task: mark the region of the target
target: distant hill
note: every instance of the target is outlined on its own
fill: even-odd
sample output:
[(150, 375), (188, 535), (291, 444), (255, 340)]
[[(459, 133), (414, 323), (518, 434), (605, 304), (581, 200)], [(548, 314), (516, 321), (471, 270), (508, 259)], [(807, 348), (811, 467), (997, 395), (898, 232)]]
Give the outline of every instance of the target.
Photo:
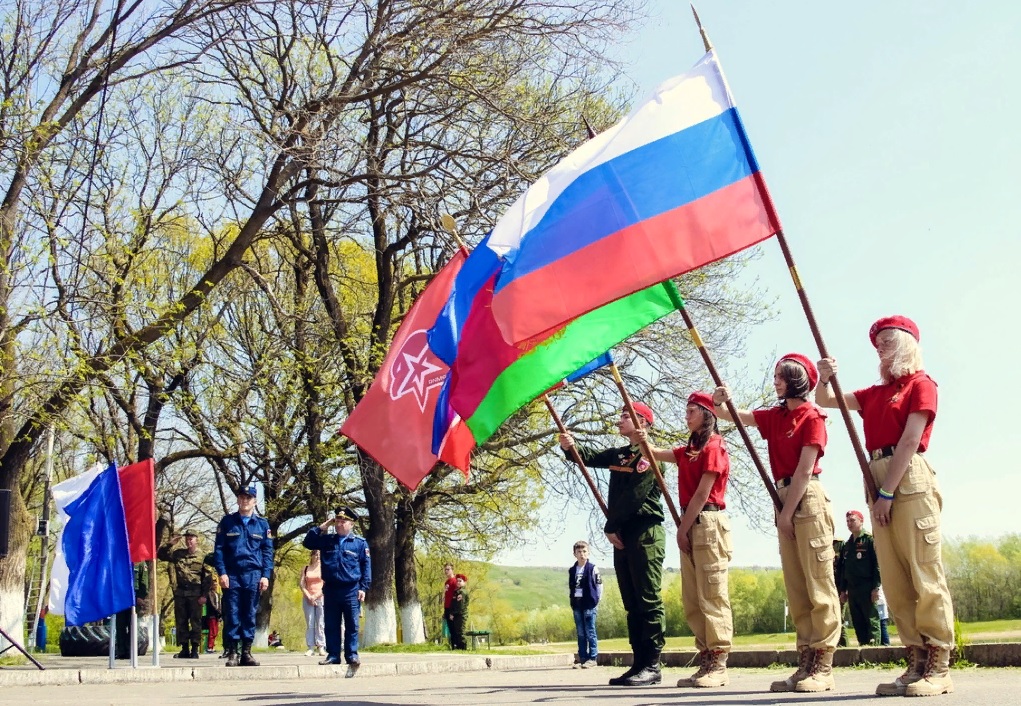
[(508, 601), (515, 611), (524, 611), (569, 605), (567, 590), (567, 567), (560, 568), (548, 567), (513, 567), (490, 565), (486, 582), (493, 587), (494, 592), (500, 599)]

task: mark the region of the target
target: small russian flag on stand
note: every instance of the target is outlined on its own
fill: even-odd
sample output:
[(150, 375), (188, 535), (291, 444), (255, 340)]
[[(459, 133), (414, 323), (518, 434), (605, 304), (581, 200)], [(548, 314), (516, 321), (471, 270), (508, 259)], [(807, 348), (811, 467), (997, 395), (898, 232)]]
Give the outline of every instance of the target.
[(50, 612), (65, 614), (67, 625), (80, 625), (105, 618), (119, 611), (131, 608), (135, 603), (132, 565), (136, 562), (150, 560), (155, 556), (154, 466), (151, 459), (119, 469), (112, 463), (105, 469), (99, 466), (53, 487), (54, 500), (63, 523), (51, 578)]

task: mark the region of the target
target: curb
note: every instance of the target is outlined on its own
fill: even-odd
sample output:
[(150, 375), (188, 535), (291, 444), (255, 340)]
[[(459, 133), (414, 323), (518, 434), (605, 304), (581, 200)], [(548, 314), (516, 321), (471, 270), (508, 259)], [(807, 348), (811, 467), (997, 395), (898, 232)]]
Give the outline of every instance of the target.
[[(145, 683), (193, 681), (207, 682), (296, 680), (301, 679), (345, 679), (347, 665), (284, 665), (236, 668), (229, 669), (222, 666), (183, 668), (175, 667), (149, 667), (112, 669), (29, 669), (0, 670), (0, 687), (13, 686), (50, 686), (88, 684)], [(572, 654), (553, 654), (555, 655), (466, 657), (458, 659), (424, 660), (401, 662), (363, 662), (355, 678), (391, 676), (401, 676), (493, 670), (508, 670), (566, 667), (571, 665), (574, 659)]]
[[(964, 649), (964, 659), (982, 667), (1021, 667), (1021, 643), (978, 643), (967, 645)], [(858, 648), (839, 648), (835, 651), (833, 663), (835, 667), (846, 667), (864, 664), (881, 664), (901, 661), (905, 654), (903, 646), (870, 646)], [(799, 654), (794, 650), (764, 650), (744, 651), (736, 650), (729, 653), (727, 668), (762, 668), (778, 665), (797, 666)], [(667, 667), (688, 667), (697, 664), (698, 653), (694, 651), (670, 651), (661, 654), (661, 663)], [(600, 654), (596, 661), (601, 666), (631, 666), (633, 659), (632, 653), (614, 652)]]

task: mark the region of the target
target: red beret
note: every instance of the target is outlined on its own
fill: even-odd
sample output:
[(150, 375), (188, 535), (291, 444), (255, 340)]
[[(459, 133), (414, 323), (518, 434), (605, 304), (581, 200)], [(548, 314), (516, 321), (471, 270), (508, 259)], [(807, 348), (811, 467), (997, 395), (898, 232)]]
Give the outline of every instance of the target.
[(466, 583), (468, 582), (468, 579), (466, 575), (459, 573), (460, 574), (456, 574), (454, 578), (456, 579), (460, 579)]
[(632, 404), (637, 415), (645, 418), (650, 426), (654, 425), (654, 414), (650, 407), (640, 402), (635, 401)]
[(902, 330), (910, 334), (915, 340), (920, 342), (920, 334), (918, 326), (910, 319), (899, 315), (880, 318), (871, 327), (869, 333), (870, 340), (874, 347), (877, 347), (876, 339), (879, 332), (890, 328)]
[(807, 371), (811, 388), (815, 388), (817, 384), (819, 377), (818, 371), (814, 363), (806, 356), (796, 353), (790, 353), (782, 356), (779, 362), (789, 360), (798, 363)]
[(864, 517), (862, 512), (857, 510), (851, 510), (846, 513), (846, 516), (853, 516), (851, 515), (857, 516), (859, 520), (864, 521)]
[(697, 391), (690, 394), (687, 403), (700, 406), (712, 413), (714, 413), (714, 405), (712, 397), (709, 393)]

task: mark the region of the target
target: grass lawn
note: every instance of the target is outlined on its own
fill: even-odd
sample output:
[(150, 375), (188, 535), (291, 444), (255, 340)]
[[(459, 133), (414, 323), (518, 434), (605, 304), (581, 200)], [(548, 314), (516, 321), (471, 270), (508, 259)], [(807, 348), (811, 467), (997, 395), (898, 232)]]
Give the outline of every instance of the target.
[[(1001, 620), (961, 624), (965, 642), (1010, 642), (1021, 641), (1021, 620)], [(743, 635), (734, 637), (735, 649), (795, 649), (795, 637), (793, 632), (783, 633)], [(578, 645), (572, 641), (558, 643), (500, 646), (494, 645), (492, 649), (503, 654), (574, 653)], [(431, 644), (425, 645), (379, 645), (367, 649), (374, 652), (417, 652), (448, 651), (448, 647)], [(630, 647), (626, 638), (599, 639), (599, 650), (609, 652), (629, 651)], [(667, 637), (665, 650), (694, 650), (694, 637)], [(896, 628), (890, 624), (891, 637), (896, 637)], [(850, 636), (852, 643), (856, 644), (851, 629)]]

